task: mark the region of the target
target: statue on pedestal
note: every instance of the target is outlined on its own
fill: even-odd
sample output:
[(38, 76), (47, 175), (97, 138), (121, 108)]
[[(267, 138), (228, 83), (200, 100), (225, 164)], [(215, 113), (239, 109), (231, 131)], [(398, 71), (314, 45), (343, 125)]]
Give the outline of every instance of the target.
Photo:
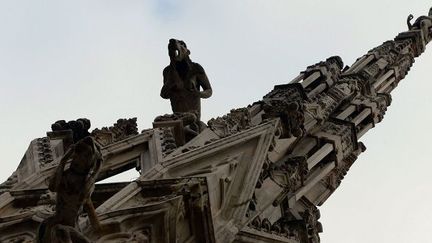
[(168, 46), (168, 52), (170, 59), (170, 63), (163, 71), (163, 86), (160, 94), (163, 99), (170, 99), (173, 115), (168, 115), (160, 116), (155, 119), (155, 122), (161, 122), (177, 120), (181, 120), (183, 123), (186, 140), (189, 140), (201, 132), (205, 126), (200, 120), (201, 110), (201, 98), (209, 98), (212, 94), (212, 89), (209, 81), (203, 67), (199, 64), (191, 61), (189, 57), (190, 52), (187, 47), (185, 42), (170, 38)]

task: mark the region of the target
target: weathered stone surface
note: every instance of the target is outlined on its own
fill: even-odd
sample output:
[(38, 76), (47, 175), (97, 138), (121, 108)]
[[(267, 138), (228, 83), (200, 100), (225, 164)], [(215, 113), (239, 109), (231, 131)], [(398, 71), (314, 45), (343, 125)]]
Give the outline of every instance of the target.
[[(409, 22), (409, 30), (373, 49), (349, 67), (344, 67), (340, 57), (333, 57), (309, 67), (288, 84), (278, 85), (261, 100), (247, 107), (233, 110), (227, 115), (210, 120), (207, 127), (200, 123), (199, 99), (211, 95), (211, 87), (203, 82), (205, 73), (188, 58), (188, 51), (183, 41), (171, 40), (169, 46), (171, 63), (164, 72), (164, 86), (160, 95), (171, 99), (174, 114), (157, 118), (153, 129), (147, 129), (138, 135), (136, 119), (121, 119), (112, 127), (93, 130), (91, 139), (101, 146), (100, 153), (103, 161), (97, 173), (73, 174), (74, 162), (64, 160), (79, 140), (89, 135), (89, 121), (84, 119), (68, 122), (62, 121), (56, 122), (46, 138), (40, 138), (32, 141), (17, 169), (8, 180), (0, 185), (0, 242), (29, 242), (37, 236), (38, 228), (54, 217), (59, 218), (55, 232), (69, 232), (72, 237), (84, 237), (91, 242), (230, 242), (245, 243), (256, 242), (315, 243), (320, 242), (319, 234), (322, 230), (318, 206), (322, 205), (339, 186), (350, 168), (366, 147), (358, 140), (382, 120), (391, 101), (390, 93), (405, 76), (432, 37), (432, 10), (429, 16), (422, 16), (413, 23)], [(132, 182), (109, 184), (96, 184), (94, 191), (89, 188), (94, 182), (117, 174), (129, 169), (137, 169), (141, 176)], [(55, 180), (57, 174), (63, 176), (61, 181), (78, 190), (48, 190), (49, 182)], [(94, 203), (95, 210), (82, 211), (80, 206), (90, 201)], [(76, 181), (76, 177), (88, 175), (89, 181)], [(68, 215), (69, 222), (63, 223), (61, 215)], [(71, 199), (59, 206), (59, 201)], [(186, 126), (192, 133), (187, 136)], [(85, 197), (78, 196), (84, 191)]]

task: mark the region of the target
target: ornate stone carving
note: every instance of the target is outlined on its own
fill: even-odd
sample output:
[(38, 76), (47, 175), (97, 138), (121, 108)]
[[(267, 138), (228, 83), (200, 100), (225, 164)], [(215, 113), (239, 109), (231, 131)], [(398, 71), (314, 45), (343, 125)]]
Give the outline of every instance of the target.
[(321, 123), (328, 119), (330, 116), (341, 103), (345, 101), (354, 98), (358, 94), (361, 89), (359, 84), (356, 78), (348, 77), (343, 77), (333, 85), (333, 86), (329, 88), (327, 92), (319, 94), (314, 97), (310, 100), (305, 103), (305, 111), (311, 115), (315, 119), (320, 123)]
[(315, 96), (313, 100), (305, 105), (306, 109), (307, 114), (308, 113), (315, 119), (319, 122), (322, 122), (326, 120), (330, 115), (333, 110), (338, 106), (339, 102), (332, 97), (327, 94), (317, 94), (319, 95)]
[(161, 135), (160, 133), (162, 152), (163, 152), (163, 156), (166, 156), (175, 150), (177, 147), (175, 139), (171, 129), (169, 128), (161, 128)]
[(134, 192), (121, 192), (113, 197), (115, 204), (103, 209), (99, 212), (101, 223), (112, 225), (112, 230), (103, 232), (98, 237), (96, 242), (100, 243), (135, 242), (143, 243), (148, 242), (206, 242), (215, 243), (214, 234), (210, 209), (209, 192), (207, 186), (207, 180), (203, 177), (187, 177), (175, 179), (144, 181), (137, 180), (124, 189), (132, 189)]
[(132, 118), (128, 119), (118, 119), (116, 123), (111, 127), (109, 129), (114, 135), (114, 141), (119, 141), (124, 139), (129, 136), (137, 135), (138, 133), (137, 122), (137, 118)]
[(295, 242), (300, 242), (298, 231), (294, 229), (288, 224), (284, 223), (285, 221), (281, 220), (281, 219), (277, 221), (272, 224), (268, 218), (261, 219), (259, 216), (256, 216), (248, 226), (248, 227), (264, 232), (274, 235), (276, 235), (284, 238), (287, 239), (295, 240)]
[(51, 147), (50, 143), (50, 139), (47, 137), (43, 138), (41, 138), (37, 139), (37, 149), (39, 160), (39, 162), (42, 167), (47, 165), (53, 162), (53, 156)]
[(351, 80), (346, 80), (342, 79), (334, 85), (328, 92), (329, 95), (340, 104), (342, 101), (354, 97), (360, 89), (359, 85)]
[[(359, 110), (363, 110), (367, 108), (371, 110), (372, 114), (371, 115), (374, 124), (381, 122), (387, 110), (387, 108), (391, 103), (391, 94), (380, 93), (375, 96), (359, 96), (354, 99), (350, 104), (351, 105), (355, 105)], [(346, 120), (350, 120), (348, 119), (343, 119)], [(341, 108), (345, 108), (347, 107), (343, 107)]]
[(310, 203), (307, 203), (306, 208), (301, 212), (296, 213), (297, 216), (292, 215), (290, 212), (285, 212), (285, 215), (275, 222), (272, 227), (275, 231), (275, 232), (296, 238), (299, 242), (304, 243), (319, 243), (320, 241), (319, 233), (323, 231), (321, 223), (318, 221), (320, 217), (320, 213), (317, 207)]
[(262, 107), (265, 112), (263, 115), (263, 119), (274, 118), (280, 118), (281, 122), (282, 122), (283, 132), (281, 137), (299, 137), (303, 135), (305, 131), (304, 126), (304, 102), (307, 98), (300, 84), (289, 84), (287, 85), (278, 85), (268, 94), (263, 98)]
[(371, 54), (375, 55), (376, 58), (382, 58), (389, 63), (393, 63), (396, 59), (398, 54), (398, 52), (396, 49), (396, 45), (394, 41), (386, 41), (381, 45), (370, 50), (368, 53)]
[(387, 110), (387, 107), (390, 106), (392, 99), (390, 94), (378, 94), (376, 99), (377, 105), (379, 112), (376, 114), (375, 115), (377, 121), (375, 122), (377, 123), (382, 121)]
[(275, 222), (273, 223), (267, 218), (261, 219), (260, 215), (253, 219), (249, 225), (249, 227), (269, 233), (274, 234), (295, 240), (302, 243), (319, 243), (320, 241), (319, 233), (323, 231), (321, 223), (318, 221), (320, 218), (320, 213), (317, 207), (312, 204), (308, 203), (304, 211), (295, 213), (298, 216), (294, 216), (290, 213), (286, 212), (284, 216), (280, 218)]
[(290, 157), (282, 159), (282, 160), (270, 165), (269, 172), (270, 176), (276, 183), (290, 192), (293, 192), (303, 185), (304, 182), (309, 171), (307, 163), (307, 158), (304, 156), (299, 156), (295, 157)]
[(405, 54), (400, 56), (399, 60), (396, 61), (395, 66), (399, 68), (395, 69), (399, 71), (397, 77), (400, 79), (398, 80), (405, 78), (412, 65), (414, 62), (414, 57), (410, 52), (409, 54)]
[(110, 127), (104, 127), (100, 129), (96, 129), (92, 131), (91, 135), (94, 137), (97, 142), (104, 146), (127, 138), (128, 137), (133, 136), (138, 134), (137, 122), (137, 118), (132, 118), (128, 119), (118, 119), (114, 125)]
[[(342, 59), (338, 56), (333, 56), (328, 58), (324, 61), (310, 66), (301, 74), (305, 74), (304, 75), (303, 79), (305, 79), (316, 72), (320, 72), (321, 78), (319, 79), (319, 83), (325, 83), (328, 87), (332, 85), (339, 80), (343, 66), (344, 65)], [(315, 87), (319, 85), (317, 84), (312, 87), (307, 87), (308, 92), (309, 91), (311, 90)]]
[(325, 141), (330, 141), (334, 144), (336, 153), (336, 160), (340, 160), (351, 153), (358, 148), (358, 144), (357, 140), (356, 131), (354, 125), (349, 122), (341, 121), (336, 119), (332, 119), (323, 124), (320, 132), (313, 134), (318, 138)]
[[(202, 67), (189, 60), (189, 51), (183, 41), (171, 40), (169, 46), (170, 64), (164, 71), (164, 84), (160, 96), (171, 99), (173, 114), (157, 117), (154, 127), (143, 134), (137, 132), (136, 119), (120, 119), (113, 127), (97, 129), (89, 136), (90, 121), (84, 119), (56, 122), (46, 138), (33, 140), (17, 170), (0, 188), (0, 208), (0, 242), (25, 242), (35, 237), (27, 232), (36, 232), (37, 227), (43, 222), (38, 231), (39, 242), (107, 242), (211, 242), (273, 242), (318, 243), (321, 230), (319, 210), (313, 205), (321, 205), (333, 192), (364, 148), (357, 139), (381, 120), (391, 99), (389, 94), (408, 71), (415, 57), (422, 53), (431, 37), (432, 9), (430, 15), (421, 17), (405, 32), (371, 51), (341, 73), (342, 62), (338, 56), (311, 66), (290, 84), (277, 86), (260, 101), (246, 108), (233, 110), (227, 115), (210, 121), (208, 130), (200, 121), (200, 98), (211, 96), (211, 89)], [(141, 168), (141, 175), (134, 182), (98, 184), (92, 197), (97, 207), (97, 218), (90, 199), (95, 179), (101, 165), (99, 149), (94, 143), (104, 146), (103, 151), (107, 160), (98, 179), (106, 178), (134, 167)], [(68, 148), (48, 187), (58, 193), (54, 197), (43, 188), (54, 168), (51, 164)], [(198, 136), (186, 145), (184, 131), (188, 132), (186, 141)]]
[(319, 233), (323, 232), (322, 224), (318, 221), (321, 215), (320, 216), (320, 211), (314, 206), (312, 206), (304, 212), (303, 211), (302, 216), (304, 220), (306, 228), (306, 232), (303, 232), (305, 238), (307, 237), (310, 243), (319, 243), (320, 241)]
[(230, 111), (230, 113), (222, 117), (214, 118), (208, 121), (208, 127), (215, 132), (218, 136), (222, 138), (231, 135), (248, 128), (251, 126), (251, 117), (249, 112), (247, 108), (241, 108), (239, 109), (234, 109)]
[(339, 186), (346, 175), (350, 168), (357, 159), (360, 154), (366, 150), (366, 148), (363, 143), (359, 142), (358, 145), (358, 149), (357, 149), (343, 159), (336, 169), (333, 170), (328, 176), (326, 180), (331, 190), (334, 190), (339, 187)]

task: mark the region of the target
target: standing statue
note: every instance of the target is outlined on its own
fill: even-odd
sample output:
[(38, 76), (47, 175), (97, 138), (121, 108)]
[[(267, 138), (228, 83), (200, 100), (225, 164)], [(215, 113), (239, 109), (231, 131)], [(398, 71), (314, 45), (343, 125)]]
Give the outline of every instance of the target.
[(189, 57), (190, 53), (186, 45), (186, 43), (180, 40), (170, 39), (168, 46), (168, 52), (170, 59), (170, 64), (163, 71), (163, 85), (160, 96), (165, 99), (170, 99), (172, 109), (174, 114), (159, 117), (154, 121), (174, 120), (178, 119), (182, 120), (185, 127), (185, 134), (188, 135), (195, 136), (202, 130), (205, 125), (200, 121), (201, 109), (200, 98), (209, 98), (212, 94), (212, 89), (210, 83), (204, 70), (200, 64), (192, 62)]
[(407, 23), (409, 30), (414, 30), (418, 29), (422, 31), (422, 37), (426, 44), (432, 39), (432, 8), (430, 8), (428, 15), (429, 16), (421, 16), (413, 23), (415, 24), (411, 24), (411, 20), (415, 17), (411, 14), (408, 16)]
[[(77, 221), (83, 207), (84, 207), (92, 224), (96, 231), (100, 229), (99, 221), (96, 217), (95, 211), (91, 199), (91, 195), (93, 191), (96, 178), (102, 163), (102, 158), (100, 150), (91, 137), (88, 136), (71, 145), (61, 160), (54, 174), (50, 180), (49, 186), (49, 190), (57, 193), (56, 202), (56, 210), (55, 214), (41, 223), (38, 232), (37, 243), (61, 243), (65, 242), (84, 243), (90, 242), (76, 227)], [(65, 170), (66, 163), (70, 161), (70, 167)]]

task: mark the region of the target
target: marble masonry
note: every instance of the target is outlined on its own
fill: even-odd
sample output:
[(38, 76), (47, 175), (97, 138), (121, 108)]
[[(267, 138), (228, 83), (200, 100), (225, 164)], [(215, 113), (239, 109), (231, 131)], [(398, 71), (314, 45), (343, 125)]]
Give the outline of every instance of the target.
[[(209, 242), (228, 243), (319, 243), (322, 230), (319, 208), (339, 186), (352, 165), (366, 148), (359, 140), (383, 118), (391, 100), (391, 93), (408, 73), (416, 57), (422, 54), (432, 38), (432, 9), (427, 16), (422, 16), (413, 22), (413, 15), (408, 16), (408, 30), (372, 49), (350, 66), (344, 66), (341, 58), (336, 56), (308, 67), (290, 82), (277, 85), (260, 100), (246, 107), (235, 109), (206, 123), (201, 121), (200, 99), (212, 97), (212, 87), (203, 67), (189, 58), (190, 51), (184, 41), (169, 39), (168, 52), (171, 62), (163, 71), (162, 98), (170, 99), (173, 113), (156, 117), (152, 128), (139, 132), (136, 119), (120, 119), (112, 126), (91, 130), (91, 122), (86, 119), (55, 122), (45, 136), (31, 141), (15, 172), (0, 187), (0, 242), (10, 243), (39, 242), (88, 242), (195, 243)], [(139, 170), (140, 176), (137, 180), (118, 183), (97, 183), (102, 180), (131, 169)]]

